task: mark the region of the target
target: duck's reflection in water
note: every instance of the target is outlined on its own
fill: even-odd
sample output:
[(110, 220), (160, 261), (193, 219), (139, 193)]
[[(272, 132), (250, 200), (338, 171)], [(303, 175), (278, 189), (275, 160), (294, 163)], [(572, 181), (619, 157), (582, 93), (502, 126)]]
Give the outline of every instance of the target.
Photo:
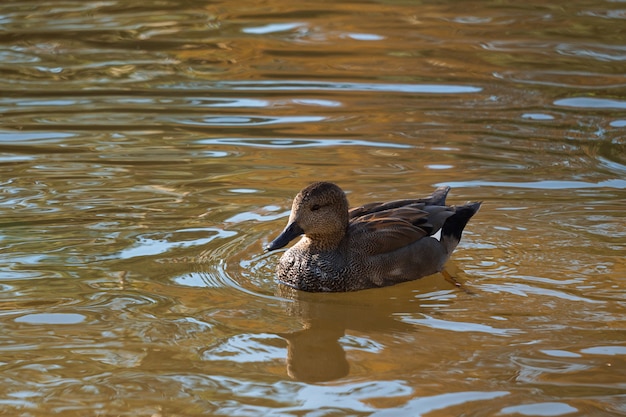
[[(310, 293), (299, 291), (282, 285), (278, 286), (277, 295), (286, 299), (284, 305), (288, 314), (299, 317), (302, 322), (302, 329), (295, 332), (277, 334), (287, 341), (287, 372), (291, 378), (306, 382), (321, 382), (335, 380), (348, 375), (350, 367), (341, 339), (346, 335), (346, 329), (362, 333), (413, 334), (417, 331), (416, 326), (398, 320), (396, 315), (416, 313), (420, 310), (420, 302), (416, 298), (416, 282), (397, 286), (351, 293)], [(438, 273), (436, 277), (440, 288), (447, 287), (451, 295), (459, 291), (451, 288)]]
[(287, 340), (287, 373), (291, 378), (306, 382), (320, 382), (338, 379), (349, 374), (349, 364), (346, 357), (346, 353), (338, 340), (345, 335), (345, 328), (339, 323), (335, 321), (316, 319), (311, 319), (301, 331), (279, 335)]

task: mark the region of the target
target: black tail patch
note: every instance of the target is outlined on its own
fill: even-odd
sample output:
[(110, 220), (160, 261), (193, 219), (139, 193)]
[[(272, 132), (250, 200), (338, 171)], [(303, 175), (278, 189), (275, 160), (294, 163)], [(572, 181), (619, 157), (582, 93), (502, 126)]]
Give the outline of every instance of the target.
[(469, 220), (479, 209), (481, 205), (481, 202), (474, 202), (461, 206), (457, 206), (455, 214), (449, 217), (445, 222), (442, 228), (442, 236), (450, 236), (458, 241), (461, 239), (462, 233)]

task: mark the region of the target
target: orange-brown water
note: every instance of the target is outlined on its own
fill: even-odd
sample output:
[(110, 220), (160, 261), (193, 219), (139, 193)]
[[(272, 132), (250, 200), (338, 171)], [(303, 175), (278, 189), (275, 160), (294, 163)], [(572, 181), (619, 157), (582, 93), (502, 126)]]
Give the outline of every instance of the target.
[[(188, 1), (134, 2), (30, 1), (0, 3), (0, 326), (0, 414), (10, 416), (258, 416), (509, 416), (577, 416), (626, 415), (626, 74), (626, 3), (620, 1), (520, 2)], [(448, 202), (484, 201), (447, 268), (472, 292), (456, 290), (439, 275), (393, 287), (347, 294), (298, 294), (277, 286), (273, 273), (279, 254), (264, 254), (262, 248), (283, 229), (293, 195), (314, 180), (333, 180), (348, 192), (352, 204), (426, 195), (439, 183), (453, 186)]]

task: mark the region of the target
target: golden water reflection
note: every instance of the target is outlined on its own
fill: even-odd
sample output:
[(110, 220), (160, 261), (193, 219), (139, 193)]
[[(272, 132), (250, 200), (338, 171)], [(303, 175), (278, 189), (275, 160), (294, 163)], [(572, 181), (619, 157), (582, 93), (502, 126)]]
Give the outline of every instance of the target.
[[(625, 322), (624, 257), (626, 180), (623, 3), (573, 1), (566, 3), (438, 2), (248, 2), (162, 1), (138, 6), (121, 2), (39, 1), (0, 3), (0, 185), (0, 379), (0, 414), (31, 416), (356, 415), (476, 415), (624, 415)], [(332, 180), (347, 191), (351, 205), (425, 195), (437, 185), (451, 184), (450, 204), (484, 200), (447, 267), (469, 291), (461, 291), (438, 275), (392, 287), (349, 294), (301, 294), (280, 287), (273, 276), (278, 254), (264, 254), (263, 248), (282, 228), (295, 192), (314, 180)]]

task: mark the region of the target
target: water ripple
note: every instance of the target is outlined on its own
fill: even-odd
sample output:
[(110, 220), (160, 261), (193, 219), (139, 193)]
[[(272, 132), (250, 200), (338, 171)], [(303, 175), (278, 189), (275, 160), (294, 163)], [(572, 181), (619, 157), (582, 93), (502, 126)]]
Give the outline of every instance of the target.
[(404, 405), (393, 410), (381, 410), (370, 415), (373, 417), (392, 417), (397, 416), (400, 411), (405, 415), (420, 416), (439, 410), (443, 410), (449, 407), (465, 404), (476, 401), (484, 401), (510, 395), (509, 391), (494, 391), (490, 392), (486, 391), (482, 392), (478, 391), (469, 391), (465, 392), (456, 392), (411, 399)]
[(319, 91), (332, 91), (336, 90), (345, 91), (369, 91), (385, 93), (411, 93), (434, 94), (463, 94), (478, 93), (482, 91), (482, 87), (465, 86), (461, 85), (431, 84), (386, 84), (343, 82), (297, 81), (223, 81), (215, 84), (215, 85), (221, 88), (225, 88), (234, 90), (261, 91), (280, 91), (291, 90), (306, 91), (310, 90)]
[[(217, 238), (226, 239), (234, 236), (238, 233), (215, 228), (190, 228), (176, 231), (177, 238), (172, 240), (174, 233), (154, 233), (144, 234), (137, 236), (137, 242), (132, 247), (124, 249), (116, 254), (109, 256), (109, 258), (129, 259), (130, 258), (163, 254), (168, 252), (175, 248), (185, 248), (205, 245)], [(195, 238), (187, 240), (182, 240), (180, 234), (185, 233), (190, 235), (196, 235), (200, 234), (209, 236)]]
[(320, 116), (302, 116), (290, 116), (272, 117), (250, 116), (223, 116), (203, 117), (199, 122), (189, 118), (183, 119), (171, 119), (172, 122), (188, 125), (207, 126), (257, 126), (287, 123), (305, 123), (322, 122), (327, 118)]
[(284, 344), (283, 339), (274, 334), (260, 334), (238, 334), (231, 337), (228, 340), (213, 347), (206, 349), (202, 355), (202, 359), (208, 361), (230, 361), (239, 363), (260, 362), (266, 362), (276, 360), (283, 360), (286, 356), (286, 348), (275, 346), (277, 344)]
[(506, 415), (511, 414), (527, 416), (546, 416), (544, 417), (567, 415), (579, 411), (578, 409), (565, 403), (557, 402), (545, 402), (541, 403), (527, 404), (522, 405), (505, 407), (500, 412), (501, 414)]
[(507, 329), (495, 328), (489, 325), (458, 321), (450, 321), (435, 318), (424, 314), (424, 318), (418, 319), (402, 315), (399, 319), (406, 323), (419, 325), (442, 330), (448, 330), (456, 332), (471, 332), (486, 333), (501, 336), (509, 336), (523, 332), (519, 329)]
[(558, 106), (571, 107), (590, 109), (626, 109), (626, 101), (622, 100), (615, 100), (603, 98), (587, 97), (579, 97), (575, 98), (559, 99), (553, 103)]
[(605, 301), (576, 296), (565, 292), (554, 289), (549, 289), (537, 287), (519, 283), (505, 283), (496, 285), (486, 284), (481, 287), (483, 290), (496, 293), (504, 292), (524, 297), (529, 297), (529, 295), (539, 295), (561, 299), (572, 301), (584, 302), (594, 304), (605, 304)]
[(469, 181), (446, 182), (438, 185), (449, 185), (454, 188), (457, 187), (489, 187), (512, 188), (545, 189), (559, 190), (566, 189), (610, 188), (619, 189), (626, 189), (626, 180), (620, 179), (610, 179), (595, 183), (580, 181), (563, 181), (549, 180), (530, 182), (502, 182), (477, 180)]
[(410, 145), (389, 142), (381, 142), (362, 140), (323, 138), (325, 139), (303, 138), (290, 138), (270, 139), (248, 138), (215, 138), (213, 139), (202, 139), (195, 142), (201, 144), (241, 146), (264, 148), (297, 148), (320, 147), (355, 146), (360, 146), (380, 148), (391, 148), (406, 149), (413, 147)]

